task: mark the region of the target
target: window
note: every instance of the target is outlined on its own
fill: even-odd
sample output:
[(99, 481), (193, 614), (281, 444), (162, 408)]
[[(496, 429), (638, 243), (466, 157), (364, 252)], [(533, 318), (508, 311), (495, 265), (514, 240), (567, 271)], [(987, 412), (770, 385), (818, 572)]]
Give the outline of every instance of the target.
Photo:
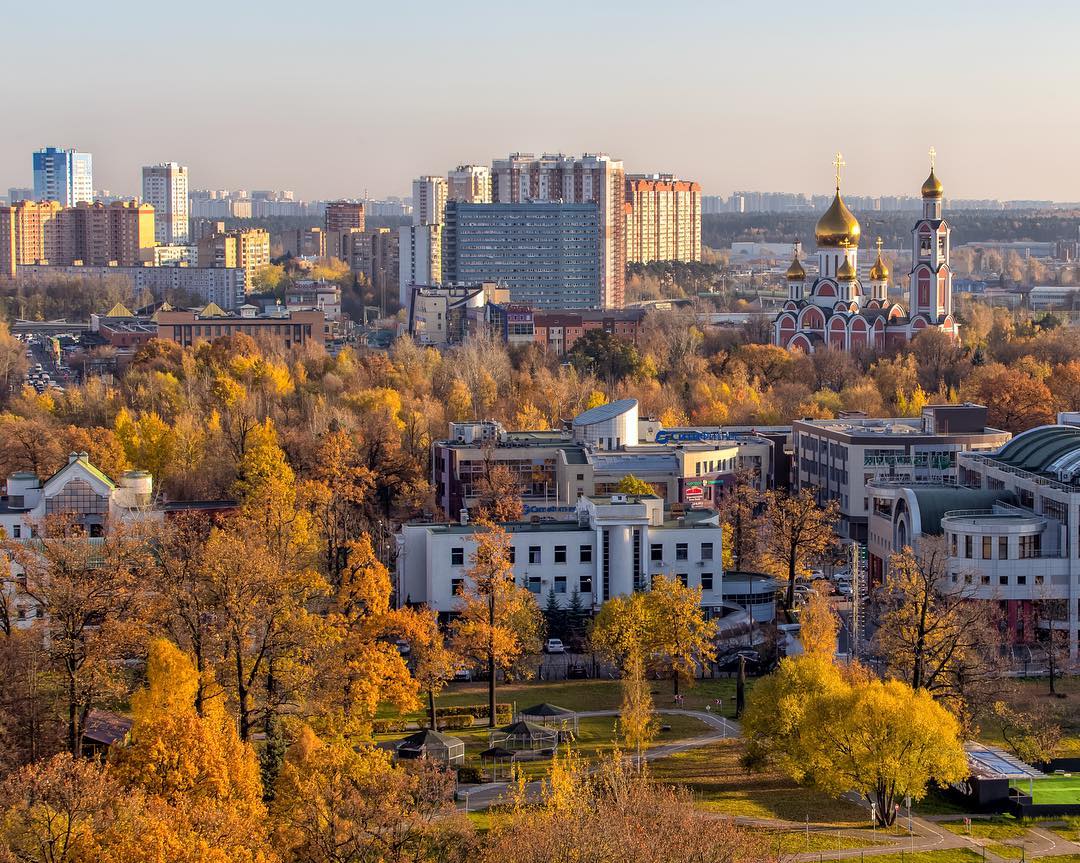
[(451, 549), (451, 566), (464, 566), (464, 549), (461, 547), (455, 547)]
[(999, 585), (1006, 586), (1008, 585), (1008, 576), (1003, 575), (999, 577)]
[(713, 543), (709, 542), (703, 542), (701, 545), (701, 561), (709, 561), (713, 560)]
[(593, 549), (591, 545), (581, 545), (579, 551), (579, 562), (584, 563), (588, 563), (592, 562), (592, 553)]
[(1035, 585), (1044, 585), (1044, 575), (1035, 575)]
[(980, 578), (980, 583), (983, 585), (989, 585), (990, 581), (990, 577), (987, 575), (982, 575)]
[(951, 550), (950, 552), (952, 557), (956, 557), (958, 552), (958, 539), (957, 534), (951, 532), (950, 536)]
[(1018, 575), (1016, 578), (1017, 585), (1026, 585), (1026, 575)]
[(685, 587), (688, 585), (688, 573), (678, 573), (676, 576), (680, 584)]
[(579, 473), (578, 475), (577, 473), (577, 481), (584, 481), (584, 474)]
[(541, 547), (537, 546), (529, 546), (529, 555), (528, 560), (529, 564), (541, 564)]
[(1009, 556), (1008, 551), (1008, 537), (1003, 536), (999, 537), (998, 546), (998, 558), (1001, 560), (1007, 560)]
[(541, 592), (541, 580), (539, 576), (530, 576), (527, 581), (527, 588), (531, 593), (538, 594)]
[(992, 559), (992, 537), (988, 536), (984, 536), (982, 539), (982, 559), (987, 560)]
[(650, 545), (650, 562), (662, 562), (663, 558), (663, 544), (655, 543)]
[(713, 590), (713, 573), (702, 573), (701, 578), (701, 589), (709, 591)]
[(13, 538), (17, 539), (21, 537), (21, 525), (13, 525)]
[(555, 546), (554, 551), (554, 562), (557, 564), (565, 564), (567, 561), (567, 547), (564, 545), (560, 546)]
[(688, 560), (688, 543), (677, 543), (676, 546), (675, 559), (678, 561), (684, 561)]
[(451, 592), (453, 596), (458, 596), (462, 593), (464, 585), (464, 579), (459, 577), (451, 578)]
[(567, 591), (567, 580), (565, 576), (556, 576), (554, 579), (554, 592), (557, 594), (565, 594)]
[(516, 547), (510, 544), (509, 549), (509, 562), (512, 564), (516, 563)]
[(969, 535), (964, 536), (965, 542), (965, 558), (970, 559), (973, 557), (973, 538)]
[(592, 593), (593, 589), (593, 579), (591, 575), (584, 575), (580, 577), (579, 584), (579, 591), (582, 593)]

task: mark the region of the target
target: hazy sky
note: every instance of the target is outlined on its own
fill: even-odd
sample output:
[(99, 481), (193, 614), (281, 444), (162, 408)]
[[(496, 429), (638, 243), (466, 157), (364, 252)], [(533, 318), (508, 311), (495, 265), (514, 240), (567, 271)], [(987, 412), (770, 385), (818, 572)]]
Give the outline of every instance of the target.
[(290, 188), (302, 197), (409, 194), (411, 177), (467, 162), (486, 163), (511, 151), (603, 151), (623, 159), (629, 171), (675, 173), (700, 181), (705, 193), (728, 194), (734, 189), (828, 192), (833, 151), (842, 150), (848, 165), (844, 188), (855, 194), (915, 194), (925, 175), (927, 146), (937, 147), (939, 171), (948, 196), (1079, 200), (1080, 60), (1076, 47), (1080, 2), (978, 0), (817, 2), (543, 0), (539, 2), (354, 0), (350, 2), (189, 2), (172, 4), (6, 0), (0, 61), (0, 188), (31, 184), (31, 151), (45, 145), (74, 146), (94, 153), (95, 186), (133, 194), (142, 164), (173, 160), (189, 165), (193, 188)]

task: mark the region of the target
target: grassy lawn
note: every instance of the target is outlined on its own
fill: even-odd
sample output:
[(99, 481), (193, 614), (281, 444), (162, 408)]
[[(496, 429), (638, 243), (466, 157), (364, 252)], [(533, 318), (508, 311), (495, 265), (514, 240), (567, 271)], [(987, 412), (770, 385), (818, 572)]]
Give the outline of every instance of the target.
[(968, 849), (949, 849), (945, 850), (922, 852), (907, 852), (890, 854), (874, 855), (870, 859), (875, 863), (982, 863), (983, 859), (982, 854)]
[(746, 773), (739, 760), (744, 748), (740, 740), (720, 742), (682, 752), (650, 762), (650, 772), (658, 780), (687, 786), (702, 808), (730, 815), (784, 820), (801, 823), (808, 817), (812, 824), (842, 827), (868, 827), (868, 811), (846, 800), (835, 800), (796, 785), (786, 776), (776, 772)]
[[(1066, 777), (1062, 776), (1034, 780), (1031, 784), (1034, 804), (1071, 804), (1080, 803), (1080, 777), (1076, 776)], [(1018, 781), (1011, 784), (1025, 792), (1029, 789), (1029, 783), (1025, 781)]]
[[(615, 730), (616, 717), (588, 717), (580, 720), (577, 734), (572, 745), (573, 750), (586, 759), (592, 760), (615, 748), (617, 742)], [(661, 732), (654, 742), (654, 746), (699, 736), (711, 731), (705, 724), (691, 716), (673, 715), (661, 717), (662, 723), (670, 726), (670, 730)], [(475, 726), (472, 730), (456, 730), (449, 733), (465, 742), (465, 765), (490, 770), (490, 764), (482, 766), (478, 755), (489, 747), (489, 729)], [(550, 764), (550, 758), (518, 761), (527, 779), (541, 778), (547, 774)], [(400, 739), (404, 734), (376, 735), (379, 741)], [(500, 765), (499, 779), (505, 778), (506, 765)]]
[(811, 830), (808, 835), (806, 831), (792, 830), (776, 832), (770, 841), (769, 849), (777, 848), (778, 856), (784, 857), (802, 853), (821, 853), (825, 854), (839, 850), (849, 850), (855, 848), (870, 848), (883, 846), (888, 843), (846, 834)]
[[(1056, 723), (1062, 728), (1061, 744), (1054, 754), (1059, 757), (1080, 757), (1080, 676), (1071, 676), (1058, 679), (1055, 684), (1056, 692), (1065, 694), (1066, 698), (1057, 698), (1049, 695), (1048, 681), (1044, 678), (1019, 679), (1010, 681), (1009, 687), (996, 696), (1018, 710), (1029, 711), (1034, 708), (1050, 710)], [(983, 742), (1005, 747), (999, 726), (992, 716), (981, 717), (979, 738)]]
[(962, 821), (956, 821), (938, 822), (938, 825), (958, 835), (969, 835), (975, 838), (997, 840), (1018, 839), (1027, 835), (1027, 829), (1014, 821), (998, 819), (973, 819), (969, 830)]
[[(619, 708), (622, 697), (620, 680), (581, 680), (551, 682), (537, 681), (499, 685), (496, 692), (498, 703), (510, 703), (520, 710), (543, 702), (578, 711), (614, 710)], [(707, 679), (682, 689), (684, 709), (704, 710), (707, 705), (715, 711), (715, 698), (722, 698), (722, 714), (733, 718), (735, 705), (735, 679)], [(487, 686), (485, 682), (451, 683), (437, 698), (437, 708), (455, 706), (487, 704)], [(657, 708), (675, 708), (671, 680), (652, 681), (653, 700)], [(378, 717), (394, 717), (401, 715), (390, 705), (382, 705)], [(420, 718), (426, 714), (426, 698), (425, 706), (407, 715), (411, 718)]]

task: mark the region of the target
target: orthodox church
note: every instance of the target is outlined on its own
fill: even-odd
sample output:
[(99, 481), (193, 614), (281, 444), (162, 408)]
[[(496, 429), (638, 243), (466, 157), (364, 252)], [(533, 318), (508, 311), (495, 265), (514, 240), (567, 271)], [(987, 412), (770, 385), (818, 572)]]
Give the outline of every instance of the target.
[(952, 308), (952, 277), (950, 265), (950, 226), (942, 217), (943, 188), (934, 171), (934, 152), (931, 148), (930, 174), (921, 187), (922, 212), (912, 231), (912, 265), (907, 305), (888, 299), (889, 270), (881, 256), (881, 240), (866, 285), (858, 278), (858, 256), (861, 227), (840, 194), (840, 170), (844, 164), (839, 153), (836, 159), (836, 193), (830, 206), (814, 228), (819, 274), (810, 283), (797, 251), (786, 273), (789, 297), (774, 321), (774, 345), (810, 353), (823, 346), (845, 351), (867, 349), (881, 350), (906, 344), (925, 328), (938, 328), (956, 338), (958, 331)]

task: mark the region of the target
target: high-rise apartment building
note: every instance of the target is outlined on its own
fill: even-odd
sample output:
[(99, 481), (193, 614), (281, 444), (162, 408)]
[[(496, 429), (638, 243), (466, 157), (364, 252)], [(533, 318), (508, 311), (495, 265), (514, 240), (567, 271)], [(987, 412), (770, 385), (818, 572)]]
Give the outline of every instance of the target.
[(34, 200), (33, 187), (9, 187), (7, 200), (8, 204), (13, 205), (25, 200)]
[(443, 279), (442, 240), (442, 224), (422, 224), (399, 227), (399, 301), (403, 306), (407, 306), (413, 285), (431, 286), (440, 284)]
[(13, 205), (0, 207), (0, 274), (14, 279), (18, 267), (45, 261), (61, 261), (61, 235), (60, 216), (64, 208), (56, 201), (39, 202), (23, 200)]
[(92, 155), (69, 149), (47, 147), (33, 153), (33, 176), (34, 198), (39, 201), (56, 200), (64, 206), (70, 207), (82, 202), (92, 203), (94, 195), (92, 171)]
[[(511, 301), (537, 307), (586, 309), (601, 306), (602, 290), (603, 245), (598, 208), (595, 203), (567, 203), (559, 201), (476, 204), (453, 202), (447, 204), (444, 231), (444, 276), (447, 283), (468, 283), (494, 282), (509, 289)], [(402, 257), (404, 270), (405, 249), (403, 244)]]
[(187, 244), (190, 238), (189, 215), (188, 169), (174, 162), (142, 167), (142, 188), (143, 200), (153, 206), (155, 211), (155, 237), (158, 244)]
[(399, 248), (399, 233), (387, 227), (380, 227), (359, 233), (351, 232), (343, 235), (343, 259), (354, 273), (362, 274), (367, 280), (380, 304), (380, 308), (385, 312), (385, 304), (391, 297), (398, 296), (398, 280), (400, 275)]
[(652, 261), (675, 261), (692, 262), (701, 260), (701, 187), (695, 182), (680, 180), (670, 175), (628, 175), (626, 182), (626, 201), (628, 205), (626, 229), (627, 262), (648, 263)]
[(447, 195), (449, 200), (471, 203), (490, 203), (492, 199), (491, 172), (487, 166), (477, 165), (461, 165), (448, 173), (448, 184)]
[(254, 276), (270, 263), (270, 234), (262, 229), (252, 229), (216, 233), (199, 240), (198, 262), (200, 267), (239, 267), (245, 271), (245, 287), (250, 293), (254, 288)]
[(59, 217), (60, 231), (60, 260), (51, 263), (72, 264), (78, 262), (88, 266), (106, 266), (113, 264), (123, 267), (138, 266), (152, 261), (155, 242), (155, 210), (149, 204), (132, 201), (115, 201), (109, 204), (81, 202), (77, 205), (62, 210)]
[(440, 176), (423, 176), (413, 180), (413, 225), (441, 225), (443, 221), (445, 205), (447, 200), (447, 179)]
[(598, 305), (606, 308), (621, 307), (624, 301), (626, 254), (625, 176), (622, 162), (603, 154), (587, 154), (577, 157), (559, 154), (536, 156), (532, 154), (515, 153), (504, 159), (494, 161), (492, 169), (492, 202), (497, 203), (521, 203), (529, 201), (561, 201), (567, 203), (594, 203), (598, 211), (601, 251), (600, 291)]
[(358, 229), (363, 232), (365, 225), (365, 217), (364, 204), (357, 202), (341, 200), (326, 202), (325, 217), (325, 229), (327, 233), (342, 232), (348, 229)]

